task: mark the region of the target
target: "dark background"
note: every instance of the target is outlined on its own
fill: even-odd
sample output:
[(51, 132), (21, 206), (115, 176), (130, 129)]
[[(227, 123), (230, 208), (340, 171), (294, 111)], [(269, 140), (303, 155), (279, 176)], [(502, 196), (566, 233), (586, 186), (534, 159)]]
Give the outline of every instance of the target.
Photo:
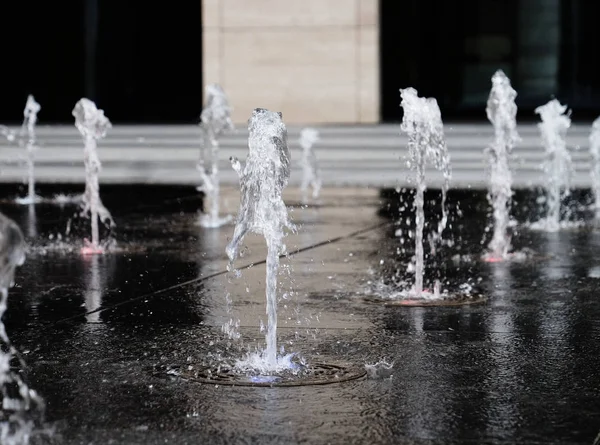
[[(0, 33), (4, 54), (0, 71), (2, 91), (0, 102), (0, 124), (19, 124), (27, 94), (32, 93), (41, 104), (40, 123), (72, 123), (71, 110), (78, 99), (85, 96), (94, 101), (116, 123), (191, 123), (197, 121), (202, 101), (202, 63), (201, 0), (182, 0), (170, 3), (135, 0), (33, 0), (5, 2)], [(596, 23), (600, 13), (600, 2), (595, 0), (380, 0), (381, 119), (385, 122), (397, 122), (402, 118), (398, 89), (414, 86), (420, 95), (436, 97), (445, 120), (485, 120), (485, 103), (490, 86), (490, 78), (496, 69), (503, 69), (518, 90), (519, 120), (537, 119), (532, 110), (555, 96), (573, 109), (574, 120), (595, 118), (600, 112), (600, 32)]]
[(43, 0), (3, 2), (4, 13), (0, 31), (4, 54), (1, 73), (0, 123), (20, 123), (27, 95), (31, 93), (42, 106), (39, 123), (73, 123), (71, 111), (80, 97), (88, 97), (104, 110), (113, 123), (157, 123), (196, 122), (201, 111), (202, 95), (202, 65), (201, 0), (180, 0), (175, 2), (131, 0), (67, 0), (53, 1)]
[(410, 86), (415, 87), (421, 95), (437, 97), (444, 119), (485, 120), (485, 104), (490, 86), (490, 78), (497, 69), (504, 69), (518, 93), (519, 120), (538, 119), (533, 112), (534, 108), (555, 97), (573, 109), (573, 119), (591, 119), (600, 114), (600, 35), (598, 20), (600, 16), (600, 1), (594, 0), (380, 0), (381, 109), (383, 121), (398, 121), (402, 118), (398, 90)]

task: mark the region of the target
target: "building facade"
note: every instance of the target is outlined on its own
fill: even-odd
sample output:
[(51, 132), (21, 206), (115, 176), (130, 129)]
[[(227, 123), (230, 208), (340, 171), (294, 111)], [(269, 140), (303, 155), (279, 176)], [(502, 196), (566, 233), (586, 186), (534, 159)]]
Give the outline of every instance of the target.
[(262, 107), (282, 112), (287, 123), (375, 123), (380, 121), (379, 52), (379, 0), (202, 0), (203, 64), (203, 83), (219, 83), (224, 87), (234, 108), (233, 117), (235, 122), (245, 122), (254, 107)]

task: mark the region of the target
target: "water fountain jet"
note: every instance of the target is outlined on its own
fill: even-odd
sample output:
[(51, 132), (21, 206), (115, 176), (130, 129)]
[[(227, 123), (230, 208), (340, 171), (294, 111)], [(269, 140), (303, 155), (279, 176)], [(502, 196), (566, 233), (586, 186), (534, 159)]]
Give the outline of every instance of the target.
[(242, 241), (248, 232), (256, 233), (264, 236), (267, 245), (266, 284), (267, 314), (268, 318), (265, 349), (260, 355), (261, 367), (265, 370), (280, 370), (281, 366), (287, 367), (287, 359), (277, 356), (277, 277), (279, 269), (279, 256), (286, 251), (283, 243), (284, 229), (295, 230), (289, 220), (286, 206), (282, 197), (283, 189), (287, 186), (290, 174), (290, 155), (287, 145), (287, 129), (282, 120), (282, 114), (257, 107), (248, 122), (249, 136), (248, 143), (249, 151), (244, 168), (236, 157), (231, 159), (233, 168), (239, 176), (241, 189), (241, 204), (232, 239), (226, 250), (231, 266), (238, 255)]
[(511, 246), (510, 234), (508, 232), (510, 221), (510, 208), (512, 196), (512, 175), (509, 164), (509, 158), (515, 145), (520, 139), (516, 129), (516, 120), (517, 108), (515, 101), (517, 94), (511, 85), (510, 80), (500, 69), (492, 76), (492, 86), (487, 103), (486, 113), (488, 120), (494, 125), (494, 141), (487, 150), (489, 159), (490, 175), (488, 198), (492, 206), (494, 223), (492, 238), (488, 246), (488, 251), (484, 256), (484, 260), (490, 262), (499, 262), (508, 259)]
[(407, 295), (407, 299), (414, 300), (431, 299), (436, 300), (442, 298), (439, 281), (435, 283), (433, 292), (424, 290), (423, 286), (424, 266), (424, 260), (423, 235), (425, 222), (424, 211), (424, 193), (426, 189), (425, 174), (426, 165), (429, 161), (443, 174), (444, 180), (442, 187), (442, 218), (438, 225), (436, 238), (440, 239), (447, 222), (446, 196), (451, 175), (450, 160), (445, 140), (440, 110), (435, 99), (418, 97), (417, 91), (413, 88), (401, 89), (401, 105), (404, 109), (404, 113), (401, 130), (407, 134), (410, 159), (409, 166), (415, 173), (415, 219), (416, 227), (415, 234), (414, 285)]
[(205, 192), (205, 205), (208, 209), (207, 213), (201, 215), (199, 223), (203, 228), (218, 228), (230, 222), (232, 218), (230, 215), (219, 217), (220, 198), (219, 173), (218, 165), (219, 161), (219, 137), (226, 132), (235, 129), (230, 117), (231, 110), (226, 94), (219, 84), (208, 84), (206, 88), (206, 105), (202, 111), (200, 121), (203, 136), (201, 154), (197, 167), (201, 175), (202, 183), (198, 190)]
[[(414, 273), (414, 280), (411, 286), (404, 279), (399, 283), (397, 273), (390, 285), (382, 281), (374, 283), (366, 292), (365, 301), (392, 306), (451, 306), (477, 304), (486, 301), (469, 283), (461, 283), (457, 292), (450, 292), (442, 287), (442, 283), (439, 278), (434, 280), (432, 290), (424, 287), (425, 263), (426, 257), (424, 247), (425, 214), (426, 168), (430, 163), (442, 174), (441, 196), (440, 203), (441, 215), (436, 227), (428, 237), (431, 256), (437, 255), (437, 245), (451, 245), (451, 241), (441, 239), (448, 222), (448, 211), (446, 207), (446, 199), (451, 177), (450, 159), (445, 140), (441, 112), (435, 99), (419, 97), (417, 92), (413, 87), (400, 90), (404, 113), (401, 129), (408, 137), (409, 162), (408, 167), (415, 172), (415, 185), (413, 206), (415, 213), (414, 221), (415, 227), (414, 232), (409, 232), (409, 237), (415, 240), (415, 253), (408, 267), (408, 272)], [(400, 209), (406, 208), (400, 195)], [(398, 229), (395, 236), (402, 236), (403, 229)]]
[(99, 234), (99, 220), (114, 227), (114, 222), (109, 212), (103, 205), (99, 195), (99, 183), (98, 176), (101, 169), (101, 164), (97, 154), (97, 141), (105, 137), (107, 130), (111, 127), (111, 123), (105, 116), (103, 110), (97, 108), (95, 103), (83, 97), (75, 106), (72, 113), (75, 118), (75, 126), (83, 136), (84, 142), (84, 159), (86, 175), (86, 184), (83, 199), (83, 208), (82, 215), (90, 214), (91, 226), (91, 240), (86, 240), (86, 244), (82, 250), (84, 254), (104, 253), (104, 248), (100, 245)]
[[(169, 373), (194, 382), (212, 384), (261, 387), (319, 385), (337, 383), (362, 377), (367, 374), (364, 368), (318, 363), (308, 364), (296, 353), (285, 354), (277, 348), (277, 299), (279, 263), (286, 250), (283, 240), (286, 229), (296, 231), (295, 226), (290, 222), (287, 209), (282, 197), (283, 190), (287, 186), (290, 175), (290, 155), (287, 144), (287, 130), (280, 113), (257, 107), (248, 121), (249, 136), (248, 143), (249, 150), (244, 167), (236, 157), (230, 158), (233, 169), (239, 176), (241, 191), (240, 205), (233, 236), (226, 249), (229, 260), (228, 270), (240, 275), (233, 266), (240, 252), (242, 242), (249, 232), (264, 236), (267, 247), (266, 270), (266, 303), (267, 323), (265, 339), (266, 347), (262, 350), (248, 354), (243, 360), (237, 360), (233, 366), (223, 364), (208, 367), (186, 364), (183, 370), (169, 369)], [(227, 321), (225, 330), (232, 328)]]
[(308, 192), (309, 186), (312, 187), (312, 199), (318, 199), (322, 183), (319, 172), (318, 163), (313, 147), (316, 142), (319, 141), (319, 134), (317, 130), (313, 128), (303, 128), (300, 133), (299, 144), (303, 150), (302, 154), (301, 163), (303, 173), (301, 185), (302, 201), (304, 203), (308, 202)]
[(571, 157), (566, 144), (566, 133), (571, 124), (570, 114), (567, 110), (567, 106), (560, 104), (559, 100), (554, 99), (544, 105), (537, 107), (534, 112), (540, 115), (542, 122), (538, 124), (546, 154), (546, 159), (543, 165), (545, 176), (545, 194), (547, 213), (546, 217), (530, 225), (531, 229), (553, 232), (569, 225), (566, 221), (560, 221), (561, 200), (570, 195), (570, 184), (572, 172), (572, 166)]
[(34, 157), (35, 152), (37, 148), (37, 143), (35, 131), (35, 127), (37, 120), (37, 115), (41, 108), (40, 104), (36, 102), (33, 96), (29, 94), (24, 111), (24, 119), (19, 136), (24, 137), (27, 133), (26, 151), (27, 149), (28, 181), (28, 195), (24, 198), (19, 198), (15, 201), (20, 204), (34, 204), (41, 201), (40, 197), (35, 195)]

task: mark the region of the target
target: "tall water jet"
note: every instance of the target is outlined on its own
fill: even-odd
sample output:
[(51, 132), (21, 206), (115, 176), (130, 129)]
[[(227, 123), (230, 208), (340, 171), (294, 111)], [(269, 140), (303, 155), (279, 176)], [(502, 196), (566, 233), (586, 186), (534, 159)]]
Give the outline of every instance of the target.
[(106, 136), (107, 129), (111, 128), (111, 123), (105, 116), (103, 110), (97, 108), (95, 103), (83, 97), (76, 104), (72, 112), (75, 119), (75, 126), (83, 136), (84, 142), (84, 160), (86, 176), (86, 184), (83, 199), (83, 215), (90, 215), (91, 225), (91, 241), (86, 240), (86, 245), (82, 251), (84, 253), (101, 253), (105, 252), (100, 244), (99, 235), (99, 220), (112, 226), (114, 222), (109, 212), (103, 205), (99, 195), (99, 183), (98, 176), (101, 169), (101, 164), (97, 154), (97, 141)]
[(19, 360), (21, 367), (25, 367), (17, 351), (8, 338), (2, 319), (7, 308), (8, 288), (13, 285), (15, 269), (25, 262), (25, 248), (23, 234), (17, 225), (10, 219), (0, 213), (0, 387), (2, 398), (2, 402), (0, 406), (0, 443), (8, 445), (24, 445), (28, 444), (37, 423), (42, 420), (43, 412), (43, 401), (34, 390), (30, 389), (20, 375), (10, 367), (14, 360)]
[(266, 273), (266, 311), (268, 319), (266, 338), (266, 349), (256, 358), (255, 363), (264, 371), (273, 371), (282, 368), (284, 360), (277, 357), (277, 286), (280, 254), (285, 253), (285, 246), (282, 242), (285, 228), (294, 229), (289, 220), (286, 206), (282, 198), (282, 193), (288, 182), (290, 174), (290, 155), (287, 145), (287, 130), (280, 113), (257, 107), (248, 122), (249, 136), (248, 144), (249, 150), (244, 168), (237, 158), (231, 158), (232, 166), (239, 176), (241, 189), (241, 202), (233, 237), (226, 249), (230, 262), (230, 270), (239, 253), (241, 243), (248, 232), (256, 233), (264, 236), (267, 246)]
[(561, 104), (558, 100), (554, 99), (545, 104), (536, 108), (535, 113), (540, 115), (542, 122), (538, 123), (546, 155), (543, 167), (545, 178), (547, 217), (532, 225), (533, 228), (541, 229), (547, 231), (556, 231), (560, 229), (561, 221), (560, 216), (561, 200), (570, 194), (570, 183), (572, 171), (571, 157), (566, 144), (566, 133), (571, 124), (570, 114), (567, 110), (567, 106)]
[(424, 195), (426, 188), (425, 174), (426, 164), (430, 163), (443, 174), (442, 197), (442, 217), (438, 224), (437, 231), (432, 238), (433, 243), (440, 239), (447, 222), (446, 196), (451, 175), (449, 155), (445, 141), (440, 109), (435, 99), (418, 97), (417, 91), (413, 88), (400, 89), (401, 103), (404, 113), (401, 129), (408, 137), (408, 146), (410, 159), (409, 166), (415, 173), (415, 198), (414, 202), (416, 223), (415, 238), (415, 253), (414, 266), (415, 278), (414, 285), (408, 296), (412, 299), (433, 299), (441, 297), (439, 281), (436, 281), (433, 292), (423, 290), (424, 262), (423, 233), (425, 224), (424, 211)]
[(590, 145), (590, 153), (592, 160), (591, 170), (592, 190), (594, 198), (594, 202), (593, 207), (596, 221), (600, 221), (600, 116), (593, 123), (591, 132), (589, 137)]
[(301, 164), (303, 173), (301, 185), (302, 200), (307, 203), (308, 199), (308, 191), (309, 187), (312, 187), (312, 198), (317, 199), (319, 195), (322, 183), (318, 166), (317, 158), (313, 148), (314, 144), (320, 139), (318, 131), (313, 128), (303, 128), (300, 133), (299, 143), (303, 151), (302, 153)]
[(205, 205), (209, 211), (202, 215), (199, 222), (202, 227), (213, 228), (219, 227), (231, 221), (231, 216), (219, 217), (219, 196), (220, 192), (218, 163), (219, 159), (219, 137), (226, 132), (235, 129), (230, 117), (231, 111), (227, 96), (219, 84), (208, 84), (206, 88), (206, 104), (201, 113), (200, 122), (203, 136), (200, 157), (197, 167), (200, 172), (202, 183), (198, 190), (205, 192)]
[(487, 149), (490, 172), (490, 179), (488, 197), (493, 210), (493, 218), (494, 222), (492, 238), (488, 246), (488, 252), (484, 258), (489, 261), (501, 261), (507, 258), (511, 245), (510, 236), (508, 232), (510, 220), (510, 208), (512, 196), (512, 175), (509, 165), (509, 158), (515, 145), (520, 139), (516, 129), (516, 121), (517, 107), (515, 101), (517, 94), (511, 85), (510, 79), (506, 76), (502, 70), (498, 70), (492, 77), (492, 86), (487, 103), (486, 111), (487, 117), (494, 127), (494, 141)]
[(24, 111), (24, 120), (21, 128), (20, 135), (22, 137), (27, 137), (26, 141), (28, 176), (28, 196), (17, 200), (18, 203), (23, 204), (32, 204), (40, 201), (39, 197), (35, 195), (34, 159), (34, 153), (37, 148), (37, 141), (35, 131), (35, 127), (37, 120), (37, 115), (41, 108), (40, 104), (36, 102), (33, 96), (29, 94)]

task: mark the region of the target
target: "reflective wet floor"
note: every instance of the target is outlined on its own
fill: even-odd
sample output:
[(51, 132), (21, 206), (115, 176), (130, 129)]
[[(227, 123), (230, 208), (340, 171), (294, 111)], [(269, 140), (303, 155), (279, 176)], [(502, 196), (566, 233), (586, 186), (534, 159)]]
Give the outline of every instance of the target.
[[(364, 301), (377, 282), (391, 282), (391, 275), (404, 275), (413, 248), (395, 236), (398, 194), (365, 189), (327, 189), (318, 204), (302, 208), (295, 189), (285, 196), (300, 231), (285, 238), (289, 253), (280, 281), (279, 344), (288, 352), (296, 352), (310, 362), (364, 366), (384, 360), (394, 363), (392, 379), (361, 379), (332, 385), (283, 388), (237, 387), (189, 383), (168, 371), (203, 363), (229, 363), (262, 344), (261, 322), (266, 322), (264, 295), (264, 240), (249, 236), (243, 258), (235, 264), (244, 268), (240, 279), (226, 272), (225, 246), (233, 228), (204, 229), (195, 224), (201, 201), (193, 187), (103, 186), (100, 192), (118, 227), (103, 235), (115, 237), (117, 249), (104, 255), (85, 256), (79, 253), (87, 228), (74, 205), (39, 204), (32, 208), (8, 202), (20, 193), (15, 186), (2, 186), (0, 211), (17, 220), (29, 242), (27, 261), (18, 271), (5, 318), (8, 334), (27, 362), (27, 381), (45, 398), (47, 423), (55, 429), (53, 442), (68, 444), (332, 443), (473, 444), (592, 444), (600, 429), (600, 232), (588, 226), (556, 233), (533, 232), (519, 226), (513, 240), (516, 249), (534, 249), (531, 261), (487, 264), (478, 260), (488, 216), (484, 192), (456, 191), (451, 193), (453, 247), (444, 247), (428, 262), (427, 278), (443, 270), (448, 289), (467, 282), (488, 297), (487, 303), (472, 306), (415, 308), (388, 307)], [(519, 193), (515, 213), (521, 222), (535, 214), (536, 195)], [(77, 194), (83, 190), (75, 186), (39, 186), (38, 193), (47, 198), (56, 193)], [(239, 197), (234, 190), (224, 190), (224, 212), (236, 213)], [(230, 338), (221, 328), (230, 319), (236, 326), (240, 339)], [(456, 261), (455, 254), (471, 254), (472, 261)], [(589, 198), (583, 191), (574, 196), (583, 205)], [(589, 216), (584, 208), (574, 206), (576, 216)], [(455, 203), (460, 202), (462, 217), (458, 218)], [(434, 191), (427, 201), (440, 201)]]

